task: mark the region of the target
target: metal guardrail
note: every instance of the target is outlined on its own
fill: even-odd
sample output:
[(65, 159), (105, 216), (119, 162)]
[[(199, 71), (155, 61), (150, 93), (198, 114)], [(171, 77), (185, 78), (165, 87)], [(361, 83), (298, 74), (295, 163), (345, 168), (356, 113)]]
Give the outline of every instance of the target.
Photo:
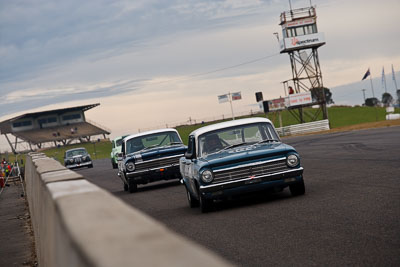
[(276, 128), (276, 129), (280, 136), (286, 136), (300, 134), (330, 130), (329, 124), (329, 120), (322, 120), (318, 121), (300, 124), (287, 126), (279, 128)]

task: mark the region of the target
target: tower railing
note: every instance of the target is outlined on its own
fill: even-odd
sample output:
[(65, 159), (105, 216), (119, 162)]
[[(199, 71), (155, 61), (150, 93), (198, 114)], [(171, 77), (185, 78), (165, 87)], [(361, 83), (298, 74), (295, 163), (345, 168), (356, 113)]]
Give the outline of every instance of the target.
[(306, 7), (308, 8), (303, 8), (295, 9), (281, 13), (280, 18), (281, 23), (279, 24), (281, 25), (287, 22), (289, 22), (298, 19), (310, 17), (314, 17), (316, 16), (316, 12), (314, 7)]

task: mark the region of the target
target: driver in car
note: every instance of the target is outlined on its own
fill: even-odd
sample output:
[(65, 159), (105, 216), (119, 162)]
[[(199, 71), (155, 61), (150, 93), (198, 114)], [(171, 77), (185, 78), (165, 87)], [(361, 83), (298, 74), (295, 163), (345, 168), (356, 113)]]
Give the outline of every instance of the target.
[(222, 149), (223, 147), (223, 146), (217, 134), (212, 134), (207, 136), (206, 136), (205, 140), (204, 149), (207, 154), (213, 153), (218, 151)]

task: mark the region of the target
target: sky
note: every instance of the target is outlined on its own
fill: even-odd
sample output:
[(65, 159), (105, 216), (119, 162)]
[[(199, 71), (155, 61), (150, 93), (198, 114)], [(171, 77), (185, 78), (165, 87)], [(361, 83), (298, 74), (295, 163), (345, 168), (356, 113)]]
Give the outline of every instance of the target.
[[(289, 1), (267, 0), (215, 0), (211, 1), (153, 0), (134, 0), (58, 1), (44, 0), (30, 1), (16, 0), (12, 1), (0, 0), (0, 121), (28, 112), (96, 103), (101, 105), (86, 112), (86, 117), (112, 130), (111, 137), (185, 122), (190, 119), (199, 121), (230, 116), (230, 107), (228, 103), (219, 104), (216, 96), (230, 92), (242, 92), (242, 100), (232, 102), (235, 115), (258, 110), (255, 100), (255, 92), (263, 92), (264, 99), (272, 99), (285, 95), (281, 82), (292, 78), (288, 54), (279, 54), (279, 45), (274, 32), (281, 34), (279, 19), (280, 13), (289, 10)], [(392, 63), (396, 72), (396, 79), (400, 84), (400, 32), (397, 18), (400, 7), (400, 1), (342, 0), (291, 0), (293, 9), (311, 5), (316, 6), (318, 18), (318, 30), (325, 34), (326, 44), (318, 49), (324, 85), (331, 89), (335, 104), (355, 105), (364, 102), (361, 89), (365, 88), (367, 98), (372, 96), (370, 80), (360, 81), (365, 72), (370, 68), (376, 97), (382, 96), (381, 75), (384, 66), (388, 92), (394, 96), (395, 92), (391, 71)], [(0, 136), (0, 150), (6, 149), (5, 137)]]

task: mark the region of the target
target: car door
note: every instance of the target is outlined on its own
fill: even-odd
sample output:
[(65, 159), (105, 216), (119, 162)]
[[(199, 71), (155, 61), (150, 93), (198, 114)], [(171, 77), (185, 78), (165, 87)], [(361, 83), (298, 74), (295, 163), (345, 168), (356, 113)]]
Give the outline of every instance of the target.
[[(125, 142), (122, 142), (121, 147), (121, 151), (122, 152), (118, 153), (117, 157), (118, 165), (118, 171), (122, 176), (122, 174), (124, 171), (123, 157), (125, 156)], [(122, 156), (122, 157), (119, 156), (123, 155)]]
[(183, 158), (181, 162), (182, 166), (182, 175), (184, 179), (185, 183), (187, 187), (191, 192), (192, 190), (192, 194), (197, 195), (197, 191), (196, 186), (194, 173), (196, 160), (196, 146), (195, 137), (193, 136), (189, 136), (188, 147), (187, 151), (185, 154), (185, 158)]

